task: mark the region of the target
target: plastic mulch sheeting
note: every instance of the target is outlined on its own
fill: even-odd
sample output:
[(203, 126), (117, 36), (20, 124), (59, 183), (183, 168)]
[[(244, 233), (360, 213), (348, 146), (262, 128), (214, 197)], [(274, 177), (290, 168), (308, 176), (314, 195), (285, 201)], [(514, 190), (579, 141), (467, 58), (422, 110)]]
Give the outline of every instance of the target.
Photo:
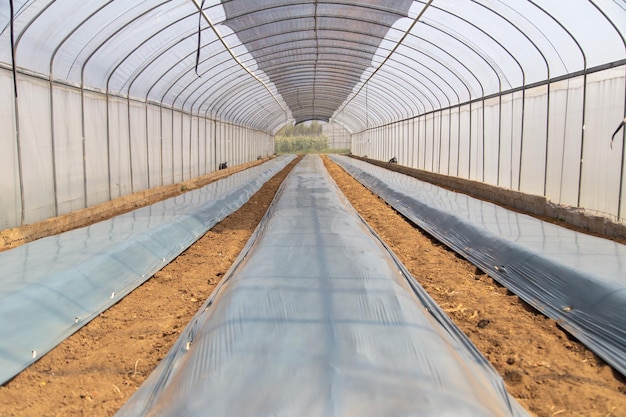
[(620, 372), (626, 376), (626, 246), (612, 241), (572, 231), (535, 218), (508, 210), (494, 204), (441, 188), (414, 178), (347, 157), (332, 157), (350, 174), (412, 221), (476, 265), (531, 305), (557, 321), (564, 328)]
[(293, 160), (292, 156), (278, 158), (230, 176), (201, 188), (84, 228), (41, 239), (0, 254), (0, 373), (0, 383), (4, 383), (88, 322), (95, 316), (115, 303), (162, 268), (218, 222), (240, 207), (269, 179)]
[(116, 416), (208, 416), (217, 417), (306, 416), (310, 417), (355, 416), (527, 416), (526, 412), (508, 395), (500, 378), (470, 342), (451, 322), (355, 212), (340, 193), (317, 156), (307, 156), (294, 169), (282, 185), (268, 212), (229, 272), (190, 323), (163, 361)]

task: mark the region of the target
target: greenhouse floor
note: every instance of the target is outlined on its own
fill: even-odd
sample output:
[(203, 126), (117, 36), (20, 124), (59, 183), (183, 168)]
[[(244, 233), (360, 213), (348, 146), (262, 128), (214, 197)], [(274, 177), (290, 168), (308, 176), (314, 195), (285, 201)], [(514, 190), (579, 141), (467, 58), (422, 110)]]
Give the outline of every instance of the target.
[[(183, 254), (119, 303), (94, 320), (0, 389), (0, 415), (79, 415), (106, 416), (114, 414), (147, 377), (177, 338), (181, 331), (235, 259), (265, 212), (282, 180), (296, 161), (271, 180), (242, 208), (217, 225)], [(581, 344), (571, 339), (556, 324), (531, 308), (476, 268), (421, 232), (326, 158), (325, 165), (341, 189), (361, 215), (391, 248), (413, 275), (489, 360), (506, 381), (508, 391), (536, 416), (626, 416), (626, 381)]]

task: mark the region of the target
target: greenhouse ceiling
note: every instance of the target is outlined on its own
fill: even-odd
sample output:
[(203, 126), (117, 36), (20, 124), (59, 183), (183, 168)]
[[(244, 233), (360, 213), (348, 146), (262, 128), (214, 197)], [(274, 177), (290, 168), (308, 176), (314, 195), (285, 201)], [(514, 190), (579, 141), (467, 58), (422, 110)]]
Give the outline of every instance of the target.
[(160, 0), (129, 1), (125, 0), (13, 0), (0, 4), (1, 34), (0, 65), (49, 81), (161, 105), (273, 133), (289, 121), (330, 120), (343, 124), (350, 132), (358, 132), (446, 107), (533, 85), (622, 64), (625, 58), (626, 4), (623, 0), (440, 0), (422, 1), (400, 0), (345, 0), (341, 1), (283, 0)]

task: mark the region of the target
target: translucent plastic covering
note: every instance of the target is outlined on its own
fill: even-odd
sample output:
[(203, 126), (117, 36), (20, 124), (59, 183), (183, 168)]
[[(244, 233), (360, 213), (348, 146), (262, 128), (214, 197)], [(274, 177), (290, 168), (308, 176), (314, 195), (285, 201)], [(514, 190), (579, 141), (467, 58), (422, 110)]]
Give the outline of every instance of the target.
[(182, 252), (218, 222), (240, 207), (270, 178), (294, 158), (281, 157), (184, 194), (90, 226), (43, 239), (0, 253), (0, 343), (0, 384), (4, 383), (88, 322), (94, 317), (115, 303), (150, 277)]
[(116, 416), (210, 416), (214, 417), (303, 416), (319, 417), (380, 416), (466, 417), (523, 416), (528, 415), (506, 391), (503, 382), (486, 360), (454, 325), (366, 225), (341, 195), (317, 156), (307, 156), (288, 176), (259, 227), (210, 299), (204, 304), (158, 367)]
[(411, 177), (346, 157), (335, 157), (336, 161), (342, 165), (348, 172), (405, 216), (478, 266), (528, 303), (552, 318), (626, 377), (626, 260), (626, 246), (618, 243), (566, 229), (502, 207), (420, 181)]
[[(248, 126), (274, 131), (292, 117), (297, 121), (334, 118), (355, 132), (451, 105), (623, 60), (625, 56), (626, 7), (621, 0), (569, 0), (566, 7), (562, 2), (534, 0), (398, 0), (376, 1), (276, 0), (257, 2), (242, 0), (190, 0), (125, 2), (102, 0), (76, 3), (70, 0), (15, 0), (16, 66), (52, 79), (151, 101)], [(0, 43), (9, 44), (9, 1), (0, 5)], [(10, 47), (0, 50), (0, 62), (11, 65)], [(199, 65), (195, 69), (200, 27)]]
[[(139, 1), (9, 0), (0, 3), (0, 117), (0, 129), (10, 140), (0, 141), (0, 161), (8, 171), (2, 181), (2, 227), (10, 227), (41, 220), (159, 184), (167, 184), (216, 169), (223, 161), (249, 161), (272, 152), (272, 137), (283, 124), (313, 119), (337, 121), (352, 135), (352, 152), (379, 157), (388, 152), (405, 162), (423, 160), (424, 168), (542, 195), (561, 203), (583, 207), (619, 218), (624, 217), (624, 128), (610, 150), (611, 135), (625, 117), (626, 3), (622, 0), (528, 0), (271, 0), (145, 0)], [(390, 149), (371, 149), (373, 136)], [(610, 183), (605, 192), (597, 184)], [(401, 136), (409, 147), (399, 147)], [(15, 6), (12, 20), (9, 5)]]

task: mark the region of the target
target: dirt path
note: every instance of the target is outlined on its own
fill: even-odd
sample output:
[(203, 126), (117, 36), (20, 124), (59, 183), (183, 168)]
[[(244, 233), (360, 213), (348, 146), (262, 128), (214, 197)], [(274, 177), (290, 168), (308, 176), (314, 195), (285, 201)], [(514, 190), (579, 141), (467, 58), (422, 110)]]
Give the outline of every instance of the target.
[[(217, 225), (189, 249), (143, 285), (93, 321), (0, 389), (0, 416), (109, 416), (114, 414), (139, 386), (169, 349), (181, 331), (235, 259), (268, 207), (279, 185), (295, 162), (267, 183), (243, 208)], [(555, 322), (542, 316), (467, 262), (429, 238), (330, 161), (324, 160), (327, 167), (344, 193), (366, 220), (394, 251), (417, 279), (490, 360), (506, 381), (510, 392), (527, 408), (540, 417), (563, 416), (586, 416), (593, 417), (626, 416), (626, 386), (624, 379), (556, 326)]]

